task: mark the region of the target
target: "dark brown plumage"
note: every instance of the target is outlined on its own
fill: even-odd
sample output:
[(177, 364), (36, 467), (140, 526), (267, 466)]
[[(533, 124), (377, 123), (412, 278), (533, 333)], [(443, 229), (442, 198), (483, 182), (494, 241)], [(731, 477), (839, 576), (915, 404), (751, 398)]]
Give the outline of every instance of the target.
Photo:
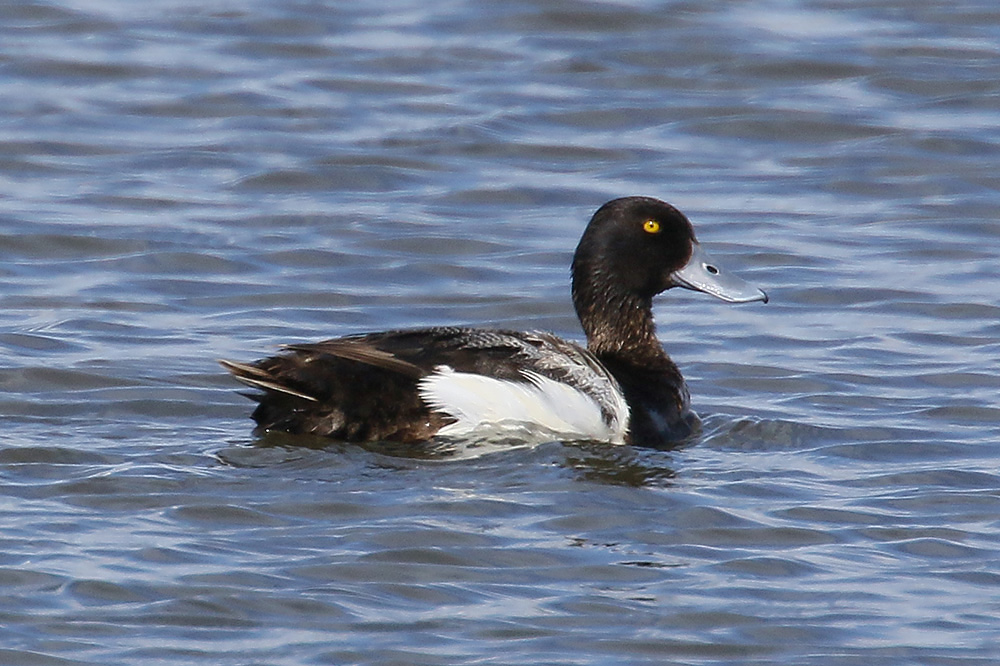
[[(238, 380), (263, 391), (253, 415), (259, 429), (326, 436), (349, 441), (424, 441), (441, 432), (466, 432), (528, 423), (506, 423), (496, 410), (508, 404), (544, 424), (554, 424), (563, 436), (595, 436), (658, 447), (689, 435), (695, 418), (689, 409), (688, 391), (680, 372), (656, 338), (651, 306), (654, 295), (675, 286), (705, 291), (732, 303), (766, 299), (766, 294), (720, 272), (701, 252), (688, 219), (669, 204), (644, 196), (609, 201), (595, 213), (577, 247), (572, 266), (574, 304), (588, 342), (587, 349), (547, 333), (463, 328), (435, 328), (377, 333), (288, 346), (282, 354), (249, 364), (221, 361)], [(578, 415), (582, 424), (596, 414), (605, 423), (600, 435), (572, 431)], [(533, 401), (559, 409), (568, 404), (575, 407), (551, 419), (535, 413)]]

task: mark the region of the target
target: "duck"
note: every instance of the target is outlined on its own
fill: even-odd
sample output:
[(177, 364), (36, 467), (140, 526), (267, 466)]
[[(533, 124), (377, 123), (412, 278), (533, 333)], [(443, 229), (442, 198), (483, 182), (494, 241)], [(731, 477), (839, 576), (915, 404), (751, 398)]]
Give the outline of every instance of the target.
[(672, 205), (653, 197), (633, 196), (609, 200), (593, 214), (574, 253), (571, 266), (571, 299), (587, 341), (585, 346), (547, 332), (446, 326), (357, 334), (316, 342), (288, 344), (276, 355), (253, 362), (219, 361), (236, 380), (254, 389), (256, 433), (280, 432), (324, 437), (347, 442), (388, 442), (405, 444), (450, 439), (528, 438), (541, 440), (590, 441), (664, 448), (689, 438), (698, 423), (683, 376), (658, 339), (652, 309), (653, 297), (675, 287), (703, 292), (729, 303), (769, 302), (764, 291), (725, 271), (704, 252), (687, 217)]

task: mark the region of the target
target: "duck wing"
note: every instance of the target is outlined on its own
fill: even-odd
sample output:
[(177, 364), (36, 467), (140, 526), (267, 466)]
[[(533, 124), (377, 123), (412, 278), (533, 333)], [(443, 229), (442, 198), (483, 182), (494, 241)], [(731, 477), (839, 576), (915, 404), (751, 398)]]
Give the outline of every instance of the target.
[(497, 408), (514, 405), (513, 419), (532, 417), (517, 415), (516, 410), (545, 398), (572, 409), (574, 396), (596, 406), (603, 421), (627, 422), (627, 410), (615, 380), (591, 354), (581, 347), (550, 334), (463, 328), (430, 328), (368, 334), (286, 346), (281, 354), (250, 364), (221, 362), (240, 381), (264, 392), (253, 396), (260, 403), (253, 415), (260, 429), (314, 434), (352, 441), (387, 440), (408, 442), (426, 440), (450, 425), (449, 434), (460, 434), (497, 415)]

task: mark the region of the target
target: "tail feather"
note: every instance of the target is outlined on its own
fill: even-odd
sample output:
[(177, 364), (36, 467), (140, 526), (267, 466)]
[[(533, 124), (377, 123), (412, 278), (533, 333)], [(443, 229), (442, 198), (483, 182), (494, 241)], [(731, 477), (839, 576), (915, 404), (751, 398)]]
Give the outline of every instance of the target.
[(249, 386), (267, 391), (276, 392), (318, 403), (316, 397), (295, 390), (276, 381), (275, 377), (264, 370), (253, 365), (219, 359), (218, 362), (225, 368), (239, 381)]

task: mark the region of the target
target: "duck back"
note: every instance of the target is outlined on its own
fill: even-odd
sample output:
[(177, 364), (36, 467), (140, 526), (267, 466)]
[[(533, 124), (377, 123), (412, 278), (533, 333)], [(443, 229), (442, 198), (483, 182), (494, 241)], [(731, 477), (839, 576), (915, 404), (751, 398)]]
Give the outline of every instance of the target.
[(251, 396), (260, 402), (253, 415), (260, 431), (273, 430), (330, 437), (350, 441), (385, 440), (403, 442), (424, 441), (438, 434), (463, 436), (482, 429), (536, 426), (555, 435), (624, 439), (629, 412), (614, 377), (584, 348), (547, 333), (461, 328), (432, 328), (369, 334), (287, 346), (284, 353), (251, 364), (223, 363), (239, 380), (264, 392)]

